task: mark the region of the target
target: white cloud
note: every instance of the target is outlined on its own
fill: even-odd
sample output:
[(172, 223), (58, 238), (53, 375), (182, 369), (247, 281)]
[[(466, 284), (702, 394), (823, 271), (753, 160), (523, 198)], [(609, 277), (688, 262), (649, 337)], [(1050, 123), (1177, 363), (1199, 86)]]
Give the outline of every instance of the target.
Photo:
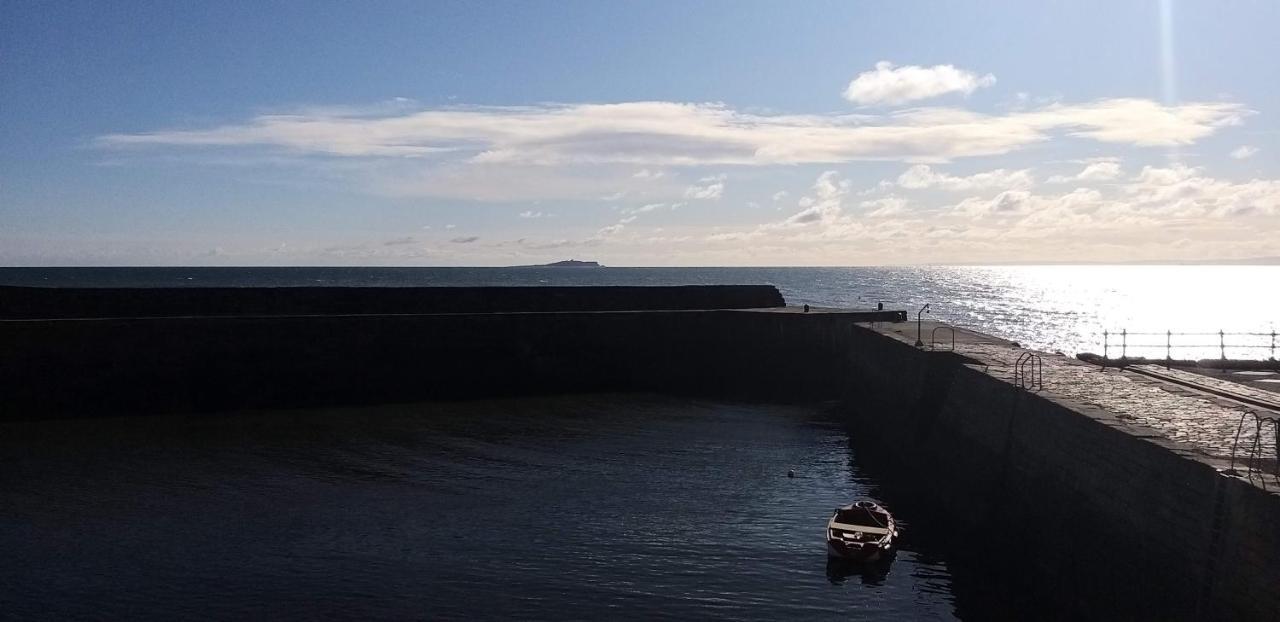
[(634, 174), (632, 177), (638, 179), (659, 179), (665, 176), (665, 172), (661, 171), (651, 171), (648, 169), (642, 169)]
[(1259, 149), (1255, 147), (1246, 145), (1243, 145), (1230, 152), (1230, 156), (1235, 159), (1241, 159), (1239, 160), (1247, 159), (1258, 153)]
[(1132, 181), (1138, 182), (1138, 187), (1147, 187), (1172, 185), (1193, 178), (1199, 173), (1199, 169), (1179, 164), (1168, 167), (1145, 166), (1142, 170)]
[(543, 242), (535, 241), (524, 238), (520, 238), (515, 241), (517, 245), (534, 250), (544, 250), (584, 246), (593, 246), (600, 241), (595, 238), (584, 240), (571, 240), (562, 238)]
[(860, 196), (869, 196), (893, 188), (896, 183), (892, 180), (880, 180), (876, 185), (862, 190), (857, 193)]
[(559, 167), (527, 165), (471, 164), (463, 162), (433, 164), (412, 160), (370, 162), (372, 170), (361, 180), (373, 193), (398, 197), (434, 197), (483, 201), (527, 203), (533, 201), (624, 199), (639, 196), (646, 198), (679, 198), (684, 186), (668, 183), (664, 180), (641, 180), (633, 178), (628, 168), (608, 166), (590, 167)]
[[(642, 214), (664, 209), (668, 207), (668, 203), (653, 203), (635, 207), (628, 207), (621, 210), (623, 214)], [(675, 209), (674, 204), (670, 209)]]
[(859, 74), (847, 87), (842, 96), (849, 101), (865, 105), (894, 105), (931, 98), (950, 93), (961, 93), (968, 95), (977, 89), (995, 84), (996, 78), (991, 74), (980, 76), (949, 64), (926, 67), (912, 65), (897, 67), (887, 61), (877, 62), (874, 70)]
[(963, 157), (1003, 154), (1051, 139), (1055, 132), (1113, 143), (1152, 146), (1191, 144), (1224, 126), (1239, 123), (1250, 111), (1232, 102), (1187, 103), (1169, 106), (1142, 99), (1108, 99), (1085, 104), (1055, 104), (1032, 110), (990, 116), (951, 108), (918, 109), (884, 115), (759, 115), (735, 111), (722, 105), (657, 102), (491, 107), (440, 108), (375, 117), (308, 113), (261, 115), (246, 123), (203, 129), (103, 135), (94, 140), (98, 146), (117, 149), (145, 146), (221, 148), (268, 147), (311, 156), (406, 160), (427, 167), (485, 164), (538, 167), (554, 165), (756, 165), (840, 163), (861, 160), (906, 160), (939, 162)]
[(789, 192), (785, 190), (776, 192), (772, 196), (772, 201), (776, 203), (783, 200), (789, 196)]
[(706, 177), (699, 180), (702, 185), (692, 185), (685, 189), (684, 198), (706, 200), (717, 200), (721, 198), (724, 190), (726, 176), (722, 175)]
[(1029, 211), (1032, 194), (1024, 190), (1011, 190), (1000, 193), (993, 198), (971, 197), (963, 200), (955, 206), (956, 211), (978, 218), (990, 215), (999, 216), (1019, 215)]
[[(597, 239), (614, 236), (639, 219), (644, 215), (662, 211), (675, 211), (686, 204), (680, 202), (671, 204), (663, 203), (646, 204), (642, 206), (625, 208), (621, 210), (621, 216), (616, 224), (600, 228), (595, 234)], [(663, 227), (653, 227), (653, 231), (658, 232), (662, 231)]]
[(1002, 192), (990, 199), (975, 197), (964, 199), (953, 208), (958, 213), (975, 219), (990, 218), (1004, 219), (1016, 217), (1034, 216), (1042, 222), (1051, 218), (1061, 219), (1066, 215), (1075, 215), (1086, 209), (1096, 209), (1102, 197), (1097, 190), (1080, 188), (1064, 195), (1038, 195), (1025, 190), (1013, 190)]
[(967, 191), (986, 188), (1000, 188), (1004, 189), (1027, 188), (1034, 185), (1034, 179), (1028, 169), (1016, 170), (998, 169), (980, 173), (965, 177), (951, 175), (933, 170), (929, 165), (915, 165), (900, 175), (896, 182), (899, 187), (910, 189), (920, 189), (934, 187), (952, 191)]
[(1078, 188), (1063, 194), (1042, 195), (1022, 190), (1005, 191), (993, 198), (971, 197), (956, 204), (949, 213), (977, 224), (990, 221), (979, 227), (1005, 239), (1013, 237), (1030, 238), (1054, 237), (1063, 240), (1089, 240), (1089, 244), (1100, 245), (1100, 234), (1134, 244), (1150, 239), (1150, 230), (1156, 226), (1168, 231), (1178, 228), (1195, 234), (1250, 236), (1252, 230), (1267, 219), (1280, 215), (1280, 180), (1254, 180), (1239, 183), (1207, 177), (1201, 169), (1175, 165), (1168, 167), (1147, 167), (1110, 197), (1093, 188)]
[(787, 226), (806, 225), (814, 223), (833, 223), (843, 214), (842, 201), (849, 194), (850, 184), (848, 180), (839, 179), (839, 174), (835, 171), (826, 171), (819, 176), (812, 189), (812, 196), (803, 197), (800, 203), (804, 210), (786, 219), (783, 224)]
[(1076, 181), (1105, 181), (1115, 179), (1121, 175), (1121, 168), (1119, 162), (1114, 160), (1101, 160), (1088, 163), (1080, 173), (1072, 176), (1066, 176), (1058, 175), (1048, 178), (1049, 183), (1066, 183)]
[(539, 218), (548, 217), (552, 215), (539, 211), (527, 210), (519, 214), (519, 218), (530, 219), (535, 219)]
[(797, 203), (802, 210), (780, 221), (763, 224), (746, 231), (716, 232), (706, 236), (704, 240), (711, 243), (743, 242), (764, 239), (782, 240), (808, 236), (823, 237), (829, 231), (850, 223), (850, 219), (843, 213), (843, 202), (850, 190), (850, 182), (841, 178), (836, 171), (826, 171), (816, 179), (809, 195), (802, 197)]
[(1251, 113), (1242, 107), (1224, 103), (1165, 106), (1151, 100), (1135, 99), (1109, 99), (1081, 105), (1054, 104), (1035, 111), (1022, 114), (1023, 120), (1032, 125), (1066, 128), (1068, 135), (1090, 138), (1101, 142), (1127, 144), (1139, 146), (1171, 146), (1191, 144), (1212, 134), (1222, 127), (1241, 124), (1244, 116)]
[(1239, 183), (1208, 177), (1202, 169), (1178, 165), (1163, 168), (1148, 166), (1126, 187), (1127, 201), (1137, 210), (1153, 214), (1180, 217), (1212, 217), (1265, 216), (1280, 215), (1280, 180), (1266, 180), (1256, 179)]
[(1114, 179), (1120, 176), (1121, 172), (1120, 166), (1118, 162), (1097, 162), (1087, 165), (1076, 177), (1077, 180), (1086, 181), (1102, 181)]
[(904, 213), (908, 202), (905, 198), (894, 196), (890, 196), (879, 199), (864, 201), (859, 206), (867, 210), (865, 215), (870, 218), (883, 218), (899, 214)]

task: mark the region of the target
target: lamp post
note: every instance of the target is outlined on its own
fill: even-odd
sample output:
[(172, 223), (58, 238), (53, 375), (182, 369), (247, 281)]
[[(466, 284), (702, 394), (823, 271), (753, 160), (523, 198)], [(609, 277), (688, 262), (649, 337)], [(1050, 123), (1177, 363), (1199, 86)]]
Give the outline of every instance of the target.
[(927, 302), (918, 312), (917, 317), (917, 340), (915, 344), (916, 347), (923, 347), (922, 336), (922, 314), (930, 311), (930, 306)]

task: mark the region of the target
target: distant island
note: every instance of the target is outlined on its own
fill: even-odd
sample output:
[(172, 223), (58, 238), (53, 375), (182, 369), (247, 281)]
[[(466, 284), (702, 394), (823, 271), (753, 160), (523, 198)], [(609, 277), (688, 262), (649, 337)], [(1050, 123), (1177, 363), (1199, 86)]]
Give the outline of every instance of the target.
[(537, 265), (513, 266), (514, 267), (528, 268), (541, 267), (557, 267), (580, 268), (600, 268), (605, 267), (595, 261), (581, 261), (572, 259)]

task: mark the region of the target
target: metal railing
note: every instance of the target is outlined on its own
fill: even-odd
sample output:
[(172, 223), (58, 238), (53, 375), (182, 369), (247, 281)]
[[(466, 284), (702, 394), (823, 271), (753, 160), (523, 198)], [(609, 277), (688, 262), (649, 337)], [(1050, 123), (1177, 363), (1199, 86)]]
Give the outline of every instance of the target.
[(935, 350), (937, 345), (937, 334), (939, 330), (945, 330), (950, 332), (950, 350), (955, 352), (955, 331), (954, 327), (946, 325), (941, 325), (933, 328), (931, 334), (930, 350)]
[[(1173, 349), (1218, 349), (1221, 360), (1227, 360), (1227, 349), (1264, 350), (1269, 351), (1269, 360), (1276, 361), (1277, 339), (1278, 334), (1274, 329), (1269, 332), (1226, 332), (1222, 330), (1215, 332), (1132, 332), (1122, 329), (1118, 332), (1103, 330), (1103, 359), (1109, 361), (1111, 349), (1117, 346), (1111, 342), (1115, 337), (1119, 336), (1120, 359), (1127, 358), (1129, 348), (1158, 349), (1165, 349), (1166, 360), (1172, 360)], [(1217, 343), (1196, 343), (1174, 342), (1174, 337), (1183, 338), (1217, 337)], [(1129, 337), (1164, 337), (1164, 343), (1139, 342), (1135, 343), (1129, 341)], [(1260, 338), (1254, 343), (1228, 343), (1228, 338), (1236, 339), (1249, 337)], [(1269, 337), (1269, 344), (1263, 342)]]

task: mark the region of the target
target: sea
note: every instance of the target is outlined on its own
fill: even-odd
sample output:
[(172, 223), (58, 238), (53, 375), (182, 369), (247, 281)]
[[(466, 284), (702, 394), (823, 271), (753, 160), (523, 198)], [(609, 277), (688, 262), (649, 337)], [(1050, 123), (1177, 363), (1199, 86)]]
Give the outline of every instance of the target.
[(907, 310), (911, 317), (938, 320), (1011, 339), (1027, 347), (1072, 355), (1088, 352), (1133, 355), (1193, 359), (1221, 357), (1263, 359), (1272, 356), (1273, 334), (1280, 329), (1280, 265), (1022, 265), (1008, 266), (713, 268), (379, 268), (375, 267), (147, 268), (0, 268), (0, 285), (67, 287), (104, 287), (463, 286), (541, 286), (739, 284), (769, 284), (777, 286), (789, 305), (870, 308), (882, 302), (886, 308)]
[[(975, 553), (972, 533), (956, 532), (943, 509), (913, 490), (826, 405), (741, 403), (646, 394), (596, 394), (327, 408), (0, 422), (0, 619), (719, 620), (907, 620), (1070, 619), (1107, 610), (1107, 603), (1079, 603), (1069, 593), (1047, 600), (1027, 583), (1026, 560), (994, 550), (990, 533)], [(0, 284), (52, 286), (350, 286), (770, 283), (778, 287), (790, 305), (918, 309), (929, 303), (928, 317), (985, 330), (1041, 349), (1074, 352), (1099, 349), (1102, 330), (1267, 333), (1280, 317), (1280, 267), (1175, 266), (913, 267), (909, 268), (0, 268)], [(824, 524), (835, 507), (865, 497), (893, 510), (903, 529), (896, 554), (875, 564), (846, 565), (826, 559)]]

